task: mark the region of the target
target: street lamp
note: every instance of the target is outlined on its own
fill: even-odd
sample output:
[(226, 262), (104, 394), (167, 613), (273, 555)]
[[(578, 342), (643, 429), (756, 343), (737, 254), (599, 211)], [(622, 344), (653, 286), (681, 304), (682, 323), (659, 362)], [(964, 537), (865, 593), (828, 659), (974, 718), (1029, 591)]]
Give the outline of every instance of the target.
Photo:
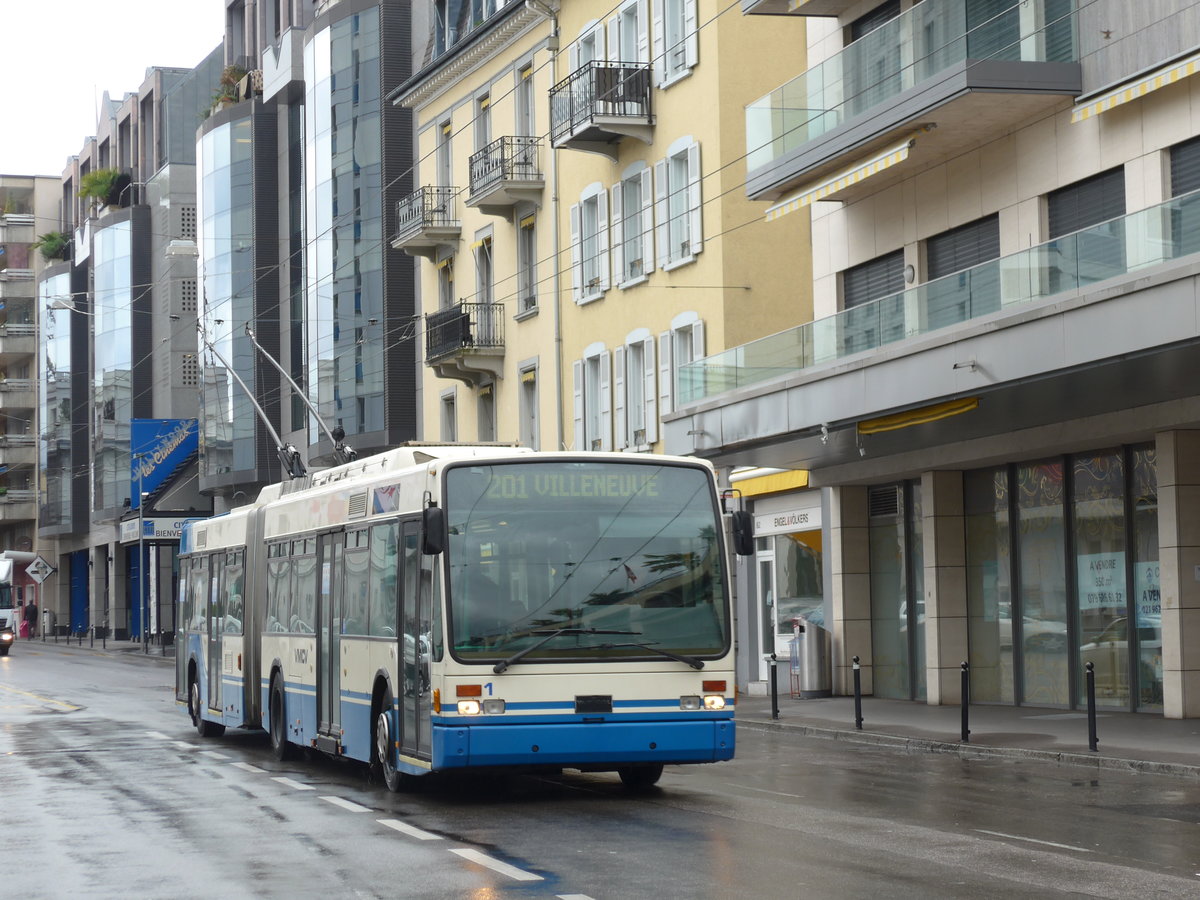
[(134, 459), (136, 466), (138, 485), (138, 551), (137, 567), (138, 589), (138, 601), (141, 614), (141, 625), (143, 652), (148, 655), (148, 615), (146, 599), (144, 561), (144, 507), (145, 495), (143, 491), (143, 474), (140, 460), (148, 454), (139, 452), (134, 455)]

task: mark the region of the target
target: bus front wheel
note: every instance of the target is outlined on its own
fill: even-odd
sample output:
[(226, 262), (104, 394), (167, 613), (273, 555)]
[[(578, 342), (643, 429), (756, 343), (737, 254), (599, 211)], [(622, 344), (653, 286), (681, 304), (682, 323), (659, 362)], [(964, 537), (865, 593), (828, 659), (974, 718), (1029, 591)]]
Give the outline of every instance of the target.
[(269, 701), (269, 726), (271, 746), (273, 754), (277, 760), (284, 761), (290, 758), (292, 754), (292, 745), (288, 742), (286, 734), (286, 721), (285, 698), (281, 679), (277, 674), (272, 680)]
[(399, 792), (403, 776), (397, 769), (394, 759), (394, 739), (392, 720), (393, 699), (390, 689), (385, 687), (375, 722), (375, 731), (373, 744), (372, 767), (390, 791)]
[(192, 722), (199, 735), (204, 738), (221, 736), (225, 730), (225, 725), (206, 720), (202, 714), (200, 691), (198, 680), (193, 676), (189, 692), (189, 703)]
[(631, 790), (644, 790), (657, 784), (663, 772), (663, 764), (652, 764), (648, 765), (630, 766), (618, 768), (618, 773), (624, 786)]

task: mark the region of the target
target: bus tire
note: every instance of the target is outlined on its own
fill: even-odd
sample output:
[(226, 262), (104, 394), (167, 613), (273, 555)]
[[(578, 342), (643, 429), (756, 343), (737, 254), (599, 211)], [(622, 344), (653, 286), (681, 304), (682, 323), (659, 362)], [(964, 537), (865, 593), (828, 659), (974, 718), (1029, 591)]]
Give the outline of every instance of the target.
[(272, 678), (269, 699), (269, 730), (272, 753), (278, 761), (285, 761), (291, 758), (293, 754), (293, 745), (288, 742), (286, 732), (286, 702), (281, 678), (277, 672)]
[(657, 784), (663, 772), (663, 764), (650, 764), (646, 765), (619, 767), (618, 772), (622, 782), (627, 789), (635, 791), (645, 790)]
[(209, 721), (203, 718), (201, 708), (201, 700), (198, 679), (192, 675), (189, 691), (189, 709), (194, 727), (202, 738), (219, 737), (225, 732), (225, 725)]
[(381, 699), (374, 722), (372, 740), (372, 770), (392, 793), (400, 791), (404, 776), (397, 768), (394, 761), (394, 750), (395, 738), (392, 732), (392, 717), (393, 699), (390, 688), (385, 687)]

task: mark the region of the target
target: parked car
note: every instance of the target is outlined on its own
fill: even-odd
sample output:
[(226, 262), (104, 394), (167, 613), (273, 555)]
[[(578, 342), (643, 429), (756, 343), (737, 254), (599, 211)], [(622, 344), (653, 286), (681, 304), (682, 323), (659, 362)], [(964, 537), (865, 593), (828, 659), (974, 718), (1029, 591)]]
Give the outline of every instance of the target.
[[(1066, 651), (1068, 645), (1066, 623), (1062, 621), (1041, 619), (1033, 616), (1024, 615), (1021, 621), (1022, 646), (1026, 653), (1061, 653)], [(1013, 622), (1010, 603), (1001, 603), (998, 610), (999, 642), (1001, 647), (1011, 647), (1013, 643)]]
[[(1124, 616), (1113, 619), (1091, 642), (1081, 645), (1081, 664), (1093, 663), (1096, 689), (1098, 696), (1115, 696), (1126, 693), (1129, 669), (1128, 648), (1128, 618)], [(1145, 616), (1138, 625), (1139, 679), (1143, 689), (1161, 683), (1162, 657), (1161, 618)]]

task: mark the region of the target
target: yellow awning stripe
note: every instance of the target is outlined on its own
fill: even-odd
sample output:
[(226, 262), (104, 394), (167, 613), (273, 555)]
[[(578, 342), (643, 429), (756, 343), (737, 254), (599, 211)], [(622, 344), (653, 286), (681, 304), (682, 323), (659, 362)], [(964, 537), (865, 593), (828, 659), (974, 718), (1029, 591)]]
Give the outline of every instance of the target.
[(857, 424), (858, 434), (866, 435), (896, 430), (935, 421), (971, 411), (979, 406), (979, 398), (971, 397), (928, 406), (892, 415), (862, 421)]
[(1072, 123), (1081, 122), (1115, 107), (1139, 98), (1151, 92), (1190, 76), (1200, 70), (1200, 53), (1196, 53), (1188, 57), (1163, 67), (1141, 78), (1106, 93), (1074, 108), (1071, 119)]
[(531, 369), (521, 373), (521, 380), (522, 384), (531, 384), (536, 383), (537, 378), (536, 371)]
[(766, 213), (766, 220), (771, 221), (810, 204), (880, 172), (906, 159), (915, 141), (911, 136), (898, 145), (892, 147), (875, 157), (851, 168), (830, 179), (809, 187), (769, 208)]
[(536, 219), (536, 214), (531, 214), (521, 219), (519, 223), (519, 227), (524, 228), (529, 228), (534, 226)]
[(790, 471), (759, 476), (739, 480), (736, 484), (736, 488), (745, 497), (776, 493), (792, 490), (806, 488), (809, 482), (809, 473), (805, 470)]

